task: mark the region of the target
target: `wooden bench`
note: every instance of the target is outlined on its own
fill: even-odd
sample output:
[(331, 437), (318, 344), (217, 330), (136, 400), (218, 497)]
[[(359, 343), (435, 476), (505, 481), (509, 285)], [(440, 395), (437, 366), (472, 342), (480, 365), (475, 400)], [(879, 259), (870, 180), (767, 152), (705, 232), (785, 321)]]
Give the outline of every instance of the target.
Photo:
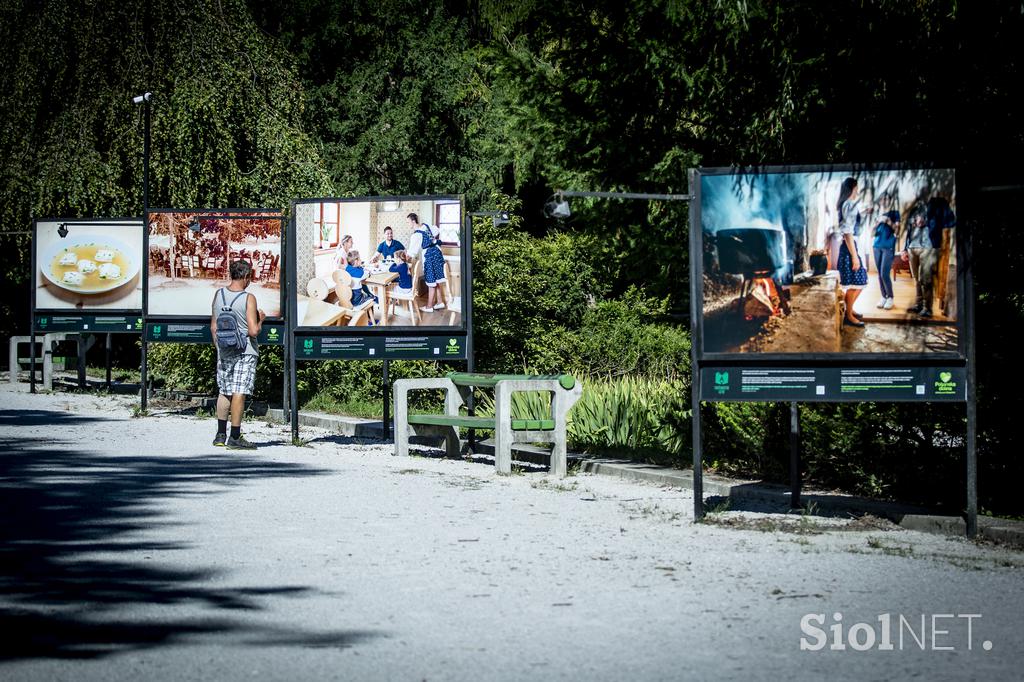
[[(565, 476), (567, 471), (566, 452), (567, 415), (582, 393), (581, 385), (570, 375), (539, 376), (451, 373), (445, 378), (396, 380), (393, 389), (395, 416), (395, 455), (407, 456), (411, 435), (444, 437), (447, 456), (455, 457), (461, 456), (461, 429), (494, 430), (495, 462), (498, 474), (511, 474), (512, 443), (552, 443), (550, 471), (557, 476)], [(512, 394), (530, 391), (550, 392), (552, 396), (550, 417), (541, 419), (512, 419)], [(411, 390), (441, 389), (445, 391), (445, 414), (410, 414), (408, 410), (408, 395)], [(492, 388), (494, 392), (495, 415), (491, 417), (467, 416), (459, 413), (473, 388)]]

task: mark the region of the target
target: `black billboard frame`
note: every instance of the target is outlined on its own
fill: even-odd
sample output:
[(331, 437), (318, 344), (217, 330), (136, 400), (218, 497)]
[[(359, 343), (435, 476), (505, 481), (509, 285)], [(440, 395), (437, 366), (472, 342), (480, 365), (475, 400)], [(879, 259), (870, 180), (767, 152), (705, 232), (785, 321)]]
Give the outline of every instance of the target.
[[(240, 218), (261, 219), (272, 219), (281, 221), (281, 229), (284, 233), (288, 218), (283, 210), (268, 208), (170, 208), (146, 207), (143, 216), (143, 248), (145, 264), (143, 286), (143, 332), (141, 342), (141, 365), (140, 369), (141, 389), (141, 411), (146, 412), (148, 400), (148, 343), (147, 338), (151, 324), (210, 324), (207, 316), (192, 316), (148, 315), (149, 226), (151, 215), (166, 213), (186, 213), (209, 219)], [(267, 319), (270, 324), (284, 327), (286, 331), (283, 343), (285, 356), (284, 360), (287, 364), (288, 346), (287, 322), (284, 304), (286, 286), (282, 286), (280, 290), (282, 316)], [(287, 264), (287, 234), (284, 234), (281, 243), (281, 264)], [(289, 394), (287, 382), (283, 390), (284, 397)], [(283, 380), (288, 381), (287, 372)]]
[[(958, 209), (955, 247), (957, 251), (957, 351), (928, 353), (801, 353), (786, 354), (705, 353), (703, 319), (703, 229), (700, 221), (701, 177), (705, 175), (730, 175), (775, 172), (853, 172), (940, 169), (933, 164), (919, 163), (855, 164), (690, 168), (687, 173), (691, 196), (689, 219), (691, 330), (691, 393), (694, 520), (698, 523), (704, 516), (702, 430), (701, 425), (702, 369), (717, 367), (840, 367), (859, 368), (888, 367), (902, 365), (914, 367), (958, 366), (966, 372), (966, 389), (964, 399), (967, 424), (966, 445), (966, 535), (971, 538), (977, 535), (978, 494), (977, 487), (977, 400), (974, 329), (975, 325), (973, 273), (973, 237)], [(799, 441), (800, 432), (798, 402), (790, 401), (790, 456), (791, 506), (799, 506), (801, 485)], [(963, 205), (961, 189), (958, 193), (958, 206)], [(707, 402), (719, 402), (708, 396)]]
[[(475, 371), (472, 325), (472, 215), (467, 211), (464, 194), (438, 194), (434, 195), (400, 195), (304, 198), (292, 200), (290, 206), (290, 228), (288, 232), (288, 286), (289, 294), (285, 303), (288, 342), (286, 346), (286, 371), (290, 388), (289, 401), (293, 443), (299, 441), (298, 397), (297, 392), (297, 353), (299, 339), (333, 337), (363, 337), (380, 338), (391, 337), (450, 336), (463, 339), (464, 357), (442, 358), (413, 358), (409, 359), (465, 361), (469, 372)], [(460, 207), (460, 223), (462, 227), (460, 266), (461, 276), (462, 324), (457, 328), (446, 326), (403, 326), (396, 329), (390, 326), (360, 327), (350, 330), (345, 327), (302, 327), (298, 325), (297, 314), (298, 293), (296, 256), (298, 251), (296, 217), (298, 205), (328, 203), (362, 203), (392, 201), (420, 201), (458, 200)], [(383, 365), (382, 378), (384, 389), (382, 421), (384, 439), (390, 436), (389, 402), (390, 398), (389, 366), (390, 358), (382, 358)], [(359, 357), (351, 360), (375, 360), (379, 358)], [(308, 358), (303, 361), (315, 361), (322, 358)]]
[[(31, 234), (31, 252), (30, 335), (30, 392), (35, 393), (36, 338), (37, 334), (36, 323), (37, 313), (54, 314), (68, 314), (64, 309), (37, 309), (37, 294), (36, 275), (38, 268), (37, 238), (39, 223), (56, 223), (74, 226), (86, 226), (90, 225), (134, 227), (136, 223), (140, 223), (143, 234), (143, 246), (140, 264), (140, 280), (144, 302), (145, 298), (144, 268), (146, 261), (146, 224), (144, 218), (132, 217), (89, 218), (65, 217), (33, 218)], [(111, 381), (111, 334), (116, 333), (124, 334), (135, 333), (139, 330), (108, 330), (105, 345), (106, 383), (109, 388)], [(143, 309), (104, 309), (103, 315), (143, 318)], [(84, 343), (81, 339), (82, 332), (78, 332), (80, 337), (79, 346), (79, 367), (83, 364)], [(144, 321), (142, 333), (144, 337)]]
[[(840, 361), (845, 365), (870, 365), (880, 362), (896, 362), (922, 366), (940, 362), (947, 364), (965, 364), (967, 356), (965, 319), (958, 309), (956, 322), (958, 351), (939, 351), (927, 353), (876, 353), (854, 352), (804, 353), (739, 353), (705, 352), (704, 347), (704, 289), (702, 285), (704, 273), (703, 253), (704, 237), (700, 222), (702, 189), (700, 180), (703, 176), (758, 175), (794, 173), (850, 174), (860, 172), (879, 172), (909, 170), (951, 170), (955, 173), (955, 169), (938, 167), (933, 164), (866, 163), (862, 164), (834, 164), (774, 165), (742, 167), (691, 168), (689, 182), (691, 194), (690, 215), (691, 237), (690, 246), (691, 304), (697, 315), (697, 323), (691, 328), (697, 343), (693, 343), (702, 364), (742, 362), (803, 364)], [(956, 229), (957, 275), (957, 308), (967, 295), (965, 283), (966, 263), (963, 254), (963, 230)]]

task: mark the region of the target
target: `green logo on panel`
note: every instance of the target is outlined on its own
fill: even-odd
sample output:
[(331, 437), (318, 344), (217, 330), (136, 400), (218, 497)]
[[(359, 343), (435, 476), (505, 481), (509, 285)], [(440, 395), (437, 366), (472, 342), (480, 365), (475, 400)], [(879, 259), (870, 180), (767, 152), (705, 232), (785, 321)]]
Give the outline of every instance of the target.
[(274, 327), (273, 327), (269, 329), (268, 338), (276, 340), (278, 337), (278, 328)]
[(48, 323), (48, 318), (44, 317), (40, 318), (39, 317), (39, 322), (40, 326), (46, 326)]
[(939, 373), (939, 380), (935, 382), (935, 393), (938, 395), (956, 395), (958, 382), (954, 381), (952, 372), (948, 371), (943, 371)]
[(448, 343), (446, 347), (446, 354), (459, 354), (460, 348), (458, 339), (454, 338), (449, 338)]
[(312, 339), (305, 339), (303, 343), (304, 349), (307, 351), (311, 351), (314, 345), (314, 340)]
[(153, 330), (154, 336), (158, 336), (157, 337), (161, 336), (162, 332), (162, 325), (154, 325)]
[(721, 372), (715, 371), (715, 390), (719, 395), (726, 393), (729, 389), (729, 372), (725, 371)]
[(143, 327), (143, 319), (141, 318), (136, 318), (135, 329), (140, 331)]

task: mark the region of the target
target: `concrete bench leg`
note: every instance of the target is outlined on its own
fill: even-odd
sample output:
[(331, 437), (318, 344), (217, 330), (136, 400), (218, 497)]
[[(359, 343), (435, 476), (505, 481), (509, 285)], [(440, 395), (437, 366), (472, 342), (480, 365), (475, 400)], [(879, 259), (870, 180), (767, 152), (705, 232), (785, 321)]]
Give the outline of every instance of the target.
[(394, 416), (394, 443), (396, 456), (408, 456), (410, 429), (408, 422), (408, 389), (400, 379), (393, 384)]
[(461, 445), (459, 432), (457, 427), (450, 427), (445, 430), (445, 444), (446, 456), (450, 458), (457, 458), (461, 456)]
[(565, 477), (567, 473), (567, 423), (568, 413), (581, 396), (583, 387), (577, 382), (572, 389), (568, 391), (554, 389), (552, 397), (552, 415), (555, 421), (554, 441), (550, 464), (551, 473), (559, 477)]
[(18, 348), (20, 344), (31, 344), (31, 336), (11, 336), (9, 343), (9, 383), (14, 384), (18, 383), (20, 366), (18, 360)]
[(496, 472), (501, 475), (511, 474), (513, 434), (511, 420), (511, 396), (513, 392), (511, 382), (499, 381), (495, 387), (495, 396), (496, 426), (494, 439), (495, 443), (494, 447)]
[[(413, 430), (408, 422), (408, 394), (410, 390), (425, 389), (442, 389), (446, 390), (445, 405), (445, 414), (457, 416), (462, 405), (462, 399), (455, 385), (448, 378), (432, 378), (428, 379), (403, 379), (395, 381), (393, 385), (393, 393), (395, 416), (394, 432), (395, 456), (408, 456), (409, 440)], [(462, 453), (458, 428), (452, 427), (444, 431), (446, 455), (453, 457), (457, 457)]]
[(67, 341), (68, 333), (50, 333), (43, 336), (43, 387), (45, 391), (53, 391), (53, 343), (60, 341)]
[(495, 451), (496, 467), (499, 474), (511, 474), (512, 446), (515, 436), (511, 427), (512, 393), (533, 391), (546, 392), (552, 394), (551, 413), (556, 426), (550, 435), (553, 446), (550, 457), (550, 473), (561, 478), (567, 475), (567, 421), (568, 413), (582, 394), (582, 388), (577, 382), (571, 390), (563, 389), (557, 381), (543, 380), (535, 380), (498, 381), (495, 387), (495, 401), (497, 416), (495, 439)]

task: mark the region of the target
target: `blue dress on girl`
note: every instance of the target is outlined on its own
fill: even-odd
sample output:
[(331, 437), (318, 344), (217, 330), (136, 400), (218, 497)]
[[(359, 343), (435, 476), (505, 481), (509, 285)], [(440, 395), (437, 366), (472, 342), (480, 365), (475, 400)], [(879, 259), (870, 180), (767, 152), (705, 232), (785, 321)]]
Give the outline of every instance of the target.
[(408, 264), (403, 262), (394, 264), (389, 269), (390, 272), (398, 273), (397, 287), (400, 289), (404, 289), (411, 290), (413, 285), (412, 280), (412, 276), (409, 270)]
[(431, 229), (427, 224), (423, 224), (412, 236), (419, 235), (422, 241), (421, 246), (423, 253), (423, 275), (428, 286), (432, 287), (439, 283), (446, 282), (444, 271), (444, 257), (433, 236)]

